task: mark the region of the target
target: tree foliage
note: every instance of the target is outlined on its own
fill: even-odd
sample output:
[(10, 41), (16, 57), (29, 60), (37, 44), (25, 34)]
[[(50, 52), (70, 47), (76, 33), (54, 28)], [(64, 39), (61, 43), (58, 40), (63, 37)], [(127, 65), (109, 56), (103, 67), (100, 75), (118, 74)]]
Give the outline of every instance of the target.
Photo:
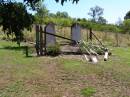
[(57, 19), (58, 17), (63, 18), (69, 18), (69, 16), (67, 12), (59, 12), (59, 10), (56, 14)]
[(101, 16), (99, 17), (97, 22), (101, 24), (106, 24), (107, 22), (107, 20), (103, 17)]
[(49, 10), (47, 9), (45, 5), (42, 5), (38, 10), (37, 8), (37, 13), (35, 15), (35, 21), (36, 19), (37, 23), (42, 24), (45, 20), (45, 18), (47, 18), (49, 14)]
[(71, 1), (74, 3), (74, 2), (78, 3), (79, 0), (54, 0), (57, 2), (61, 2), (62, 6), (64, 3), (64, 2)]
[(130, 19), (130, 11), (128, 11), (125, 16), (124, 19)]
[(122, 29), (124, 33), (129, 33), (130, 35), (130, 19), (126, 19), (128, 20), (124, 20), (122, 25)]
[[(34, 8), (40, 4), (38, 3), (40, 3), (44, 0), (23, 0), (26, 4), (30, 6), (34, 9), (36, 9)], [(55, 0), (56, 2), (60, 2), (63, 6), (64, 2), (71, 1), (73, 2), (71, 3), (76, 3), (74, 2), (78, 3), (79, 0)], [(0, 4), (13, 2), (13, 0), (0, 0)], [(15, 0), (18, 1), (20, 0)]]
[(1, 13), (0, 18), (0, 25), (3, 26), (3, 30), (6, 32), (7, 32), (8, 35), (14, 33), (16, 37), (17, 40), (24, 38), (21, 36), (23, 36), (22, 31), (24, 28), (28, 28), (28, 30), (30, 26), (33, 22), (33, 17), (32, 15), (27, 13), (26, 7), (21, 3), (8, 3), (6, 4), (0, 4), (0, 15)]
[(103, 15), (103, 11), (104, 9), (98, 6), (97, 6), (90, 8), (90, 12), (87, 14), (89, 15), (93, 18), (91, 19), (93, 22), (97, 22), (99, 18)]

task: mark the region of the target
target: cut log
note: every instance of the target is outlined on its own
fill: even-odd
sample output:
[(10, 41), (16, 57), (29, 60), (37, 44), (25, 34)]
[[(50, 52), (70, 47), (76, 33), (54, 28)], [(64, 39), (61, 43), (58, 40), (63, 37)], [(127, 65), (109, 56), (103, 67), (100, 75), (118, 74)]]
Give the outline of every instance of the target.
[(92, 55), (91, 58), (91, 62), (95, 64), (99, 61), (98, 60), (97, 56)]
[(104, 57), (104, 61), (107, 61), (108, 59), (108, 53), (109, 55), (108, 51), (106, 51)]

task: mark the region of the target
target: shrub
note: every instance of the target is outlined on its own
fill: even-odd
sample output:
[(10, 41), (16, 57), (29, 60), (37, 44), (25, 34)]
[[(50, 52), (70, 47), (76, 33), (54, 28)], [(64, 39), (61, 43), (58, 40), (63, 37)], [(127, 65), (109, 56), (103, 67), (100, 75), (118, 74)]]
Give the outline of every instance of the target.
[(47, 55), (56, 56), (60, 54), (60, 47), (57, 43), (56, 45), (51, 45), (47, 47)]
[(4, 36), (3, 35), (2, 40), (6, 40), (6, 37)]

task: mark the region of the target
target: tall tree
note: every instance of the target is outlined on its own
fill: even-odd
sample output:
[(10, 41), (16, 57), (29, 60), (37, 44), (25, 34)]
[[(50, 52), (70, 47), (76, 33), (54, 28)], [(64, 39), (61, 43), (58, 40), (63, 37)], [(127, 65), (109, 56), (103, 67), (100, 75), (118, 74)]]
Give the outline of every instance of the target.
[(59, 10), (56, 14), (57, 17), (64, 18), (68, 18), (69, 16), (67, 12), (59, 12)]
[(128, 11), (125, 16), (124, 19), (130, 19), (130, 11)]
[(47, 14), (49, 15), (49, 17), (55, 18), (56, 16), (56, 14), (52, 13)]
[(35, 14), (35, 18), (38, 23), (42, 24), (43, 23), (45, 18), (48, 17), (49, 11), (46, 7), (45, 5), (41, 5), (41, 7), (37, 9), (37, 13)]
[(107, 22), (107, 20), (103, 17), (101, 16), (99, 17), (97, 22), (101, 24), (106, 24)]
[[(23, 0), (25, 3), (34, 8), (38, 3), (44, 1), (42, 0)], [(56, 2), (60, 2), (63, 6), (64, 2), (71, 1), (72, 1), (72, 3), (76, 2), (77, 4), (79, 0), (55, 0)], [(12, 0), (0, 0), (0, 4), (4, 3), (8, 3), (14, 1)], [(20, 0), (15, 0), (18, 1)]]
[(33, 17), (30, 13), (29, 15), (28, 13), (25, 6), (21, 3), (9, 3), (5, 4), (0, 4), (0, 21), (1, 19), (0, 24), (1, 25), (3, 26), (3, 30), (7, 32), (8, 35), (13, 33), (14, 34), (15, 34), (17, 41), (21, 41), (19, 40), (23, 39), (23, 35), (22, 30), (25, 28), (29, 29), (31, 25), (33, 22)]
[(101, 17), (103, 15), (103, 11), (104, 9), (98, 6), (97, 6), (90, 8), (90, 12), (87, 14), (89, 15), (93, 18), (91, 19), (93, 22), (97, 22), (100, 16)]
[(124, 33), (129, 33), (130, 35), (130, 19), (127, 19), (123, 21), (122, 28)]
[[(62, 6), (64, 3), (65, 2), (69, 1), (67, 0), (54, 0), (57, 2), (61, 2)], [(71, 1), (74, 3), (74, 2), (78, 3), (79, 0), (68, 0)]]

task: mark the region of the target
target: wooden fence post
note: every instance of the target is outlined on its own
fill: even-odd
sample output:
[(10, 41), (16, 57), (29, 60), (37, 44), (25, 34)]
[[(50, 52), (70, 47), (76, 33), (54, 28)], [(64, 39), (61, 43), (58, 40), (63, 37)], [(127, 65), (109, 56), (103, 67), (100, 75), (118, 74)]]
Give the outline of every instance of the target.
[(47, 53), (47, 49), (46, 38), (46, 26), (44, 29), (44, 55), (48, 54)]
[(118, 40), (119, 36), (118, 38), (118, 33), (117, 31), (115, 35), (116, 37), (116, 45), (118, 48), (119, 44), (119, 38)]
[(40, 43), (39, 32), (40, 32), (39, 29), (39, 25), (34, 26), (36, 27), (36, 42), (35, 49), (36, 47), (37, 56), (39, 56), (39, 44), (40, 46), (39, 41)]
[(89, 33), (87, 29), (86, 28), (87, 38), (87, 43), (89, 40)]
[(90, 28), (90, 36), (89, 37), (91, 42), (92, 40), (92, 28)]
[(26, 44), (25, 49), (26, 53), (26, 57), (28, 57), (28, 46)]
[(42, 57), (43, 53), (43, 36), (42, 32), (43, 32), (42, 26), (40, 26), (40, 54)]

